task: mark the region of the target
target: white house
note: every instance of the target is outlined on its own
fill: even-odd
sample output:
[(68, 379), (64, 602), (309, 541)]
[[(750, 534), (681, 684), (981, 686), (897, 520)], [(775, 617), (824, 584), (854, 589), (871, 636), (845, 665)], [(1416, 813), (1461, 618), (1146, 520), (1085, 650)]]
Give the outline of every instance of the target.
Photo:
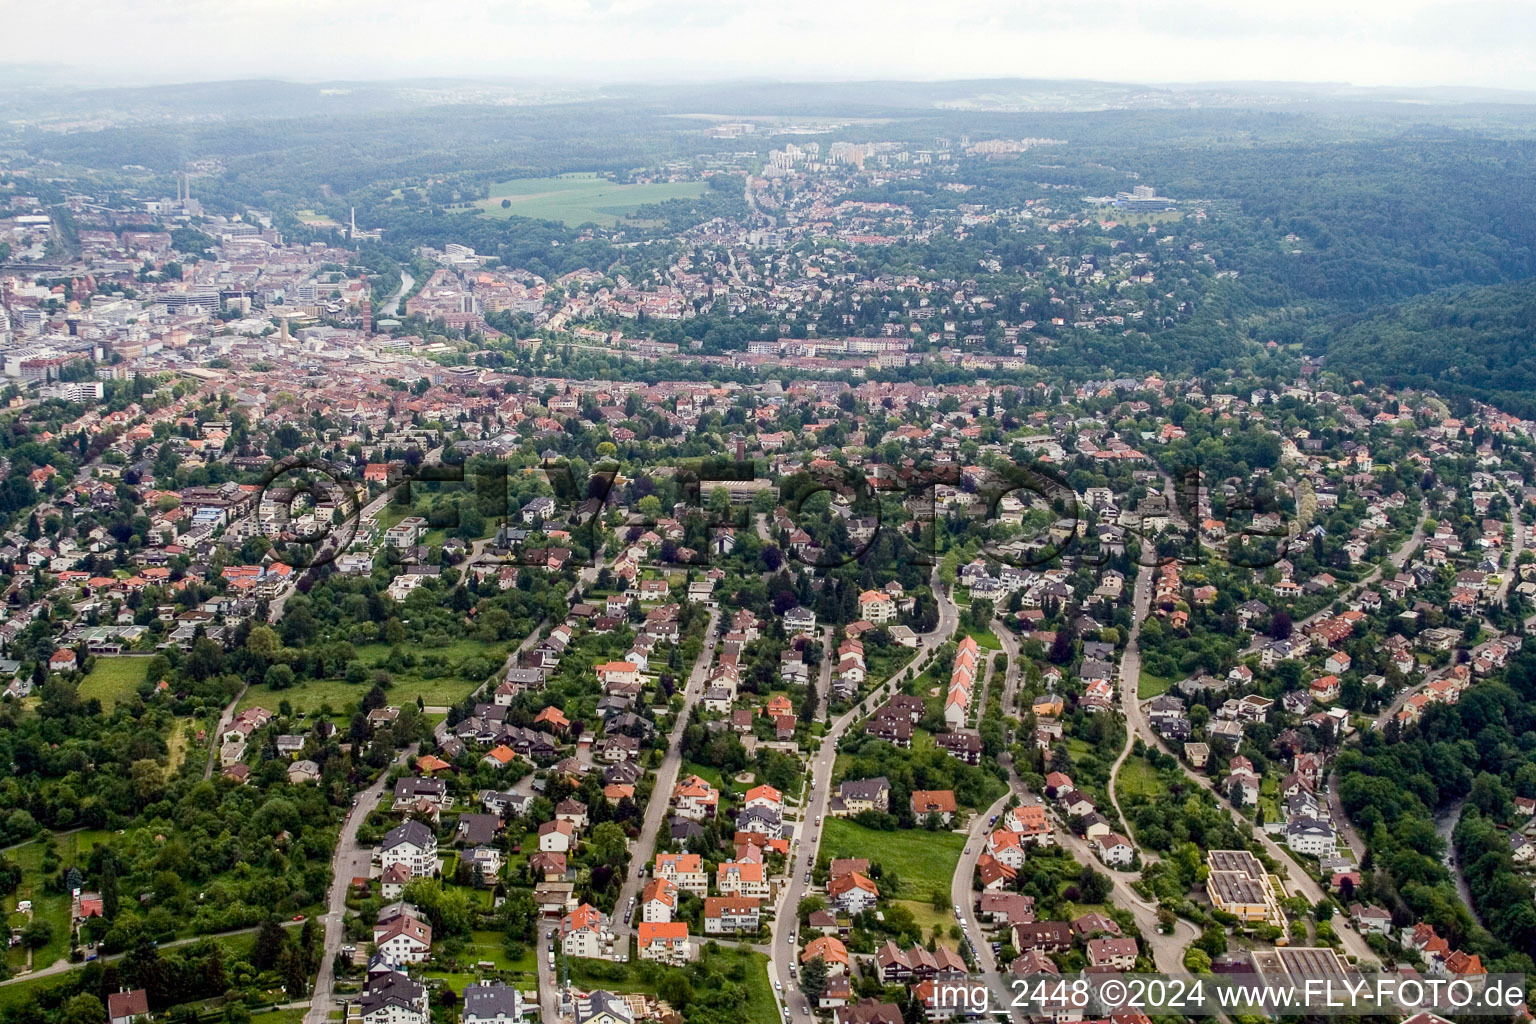
[(466, 985), (463, 992), (460, 1016), (461, 1024), (521, 1024), (524, 1008), (520, 990), (503, 982), (483, 982)]
[(415, 877), (431, 877), (437, 871), (437, 838), (432, 829), (422, 822), (413, 819), (391, 829), (385, 836), (380, 848), (379, 857), (381, 869), (387, 870), (397, 864), (404, 865)]
[(577, 956), (593, 958), (601, 956), (604, 935), (599, 911), (587, 904), (583, 904), (562, 919), (562, 947), (566, 956)]
[(380, 954), (394, 963), (420, 963), (426, 961), (431, 954), (432, 934), (431, 926), (408, 914), (402, 913), (379, 922), (374, 927), (374, 942)]

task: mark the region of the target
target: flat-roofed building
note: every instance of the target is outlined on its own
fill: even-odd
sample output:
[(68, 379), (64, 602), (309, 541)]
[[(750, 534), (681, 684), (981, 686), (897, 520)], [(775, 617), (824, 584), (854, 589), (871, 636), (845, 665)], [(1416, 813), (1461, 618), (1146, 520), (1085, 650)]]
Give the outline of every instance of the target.
[(1249, 923), (1266, 922), (1284, 928), (1285, 921), (1274, 892), (1270, 877), (1257, 857), (1247, 850), (1211, 850), (1207, 855), (1208, 873), (1206, 891), (1213, 907)]

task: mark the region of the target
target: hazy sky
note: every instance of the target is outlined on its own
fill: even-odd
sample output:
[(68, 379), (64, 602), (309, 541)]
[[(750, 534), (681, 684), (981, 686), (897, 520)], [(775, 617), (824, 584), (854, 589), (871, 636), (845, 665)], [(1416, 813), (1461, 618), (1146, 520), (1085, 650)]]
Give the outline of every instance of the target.
[(458, 75), (554, 76), (601, 80), (749, 77), (825, 80), (863, 78), (1058, 77), (1151, 82), (1227, 80), (1331, 81), (1367, 85), (1465, 85), (1536, 89), (1536, 3), (1531, 0), (886, 0), (879, 2), (794, 0), (749, 5), (722, 0), (455, 0), (451, 3), (403, 3), (377, 0), (55, 0), (48, 3), (10, 4), (4, 19), (9, 39), (29, 41), (28, 58), (84, 66), (111, 80), (177, 81), (269, 76), (310, 80)]

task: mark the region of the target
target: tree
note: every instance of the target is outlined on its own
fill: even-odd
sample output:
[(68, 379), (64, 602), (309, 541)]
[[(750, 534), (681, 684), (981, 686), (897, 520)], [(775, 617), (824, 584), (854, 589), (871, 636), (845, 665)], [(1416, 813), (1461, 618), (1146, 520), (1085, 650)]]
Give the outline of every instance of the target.
[(156, 943), (146, 934), (142, 934), (120, 964), (121, 977), (129, 986), (146, 989), (152, 1002), (158, 1002), (168, 994), (168, 973)]
[(290, 946), (282, 954), (280, 966), (287, 995), (292, 999), (302, 998), (307, 993), (308, 977), (309, 973), (303, 951)]
[(275, 630), (266, 625), (257, 625), (252, 628), (246, 638), (245, 649), (253, 655), (268, 660), (275, 658), (283, 649), (282, 642)]
[(83, 993), (73, 997), (65, 1004), (58, 1018), (58, 1024), (106, 1024), (108, 1018), (105, 1007), (98, 997), (89, 993)]
[(53, 926), (49, 921), (33, 918), (21, 932), (22, 943), (28, 948), (35, 950), (45, 947), (53, 938)]
[(1077, 881), (1078, 887), (1082, 896), (1082, 901), (1086, 903), (1101, 903), (1106, 902), (1113, 888), (1113, 882), (1108, 876), (1095, 870), (1091, 867), (1085, 865), (1080, 872)]
[(130, 774), (136, 796), (141, 806), (146, 805), (157, 800), (164, 791), (165, 785), (164, 772), (158, 762), (152, 759), (146, 758), (132, 762)]
[(287, 936), (278, 918), (270, 914), (260, 925), (251, 951), (251, 964), (259, 970), (269, 970), (277, 966), (283, 953), (287, 946)]
[(817, 956), (803, 966), (800, 975), (800, 983), (802, 991), (810, 1002), (815, 1005), (826, 990), (828, 978), (828, 969), (823, 957)]
[(99, 890), (102, 897), (102, 905), (103, 917), (109, 922), (114, 921), (118, 914), (120, 899), (117, 858), (108, 851), (103, 858), (99, 879)]
[(660, 998), (670, 1004), (679, 1011), (684, 1010), (693, 997), (693, 989), (687, 975), (681, 972), (675, 971), (667, 974), (661, 981), (658, 988), (658, 994)]
[(602, 822), (593, 829), (589, 841), (592, 847), (595, 863), (606, 865), (622, 865), (626, 860), (626, 836), (623, 828), (618, 822)]
[(1217, 925), (1211, 925), (1204, 929), (1200, 937), (1195, 941), (1194, 946), (1204, 951), (1209, 957), (1214, 958), (1227, 952), (1228, 942), (1224, 927)]

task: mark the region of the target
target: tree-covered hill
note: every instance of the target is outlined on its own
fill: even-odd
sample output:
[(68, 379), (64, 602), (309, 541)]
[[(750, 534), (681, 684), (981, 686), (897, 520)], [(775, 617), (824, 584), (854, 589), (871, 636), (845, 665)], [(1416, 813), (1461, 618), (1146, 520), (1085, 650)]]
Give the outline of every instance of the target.
[(1329, 369), (1368, 380), (1433, 387), (1447, 394), (1484, 396), (1515, 414), (1536, 416), (1536, 280), (1502, 285), (1440, 290), (1350, 322), (1337, 331), (1314, 338), (1309, 348), (1326, 352)]

